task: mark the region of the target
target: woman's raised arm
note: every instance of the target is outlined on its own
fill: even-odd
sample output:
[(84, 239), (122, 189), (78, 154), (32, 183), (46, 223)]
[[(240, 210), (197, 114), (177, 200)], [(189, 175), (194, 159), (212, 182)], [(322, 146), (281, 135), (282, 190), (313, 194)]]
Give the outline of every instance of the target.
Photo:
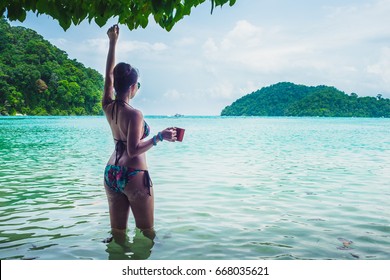
[(107, 57), (105, 76), (104, 91), (102, 101), (102, 106), (104, 107), (105, 106), (114, 100), (114, 85), (113, 87), (114, 77), (113, 72), (115, 64), (115, 50), (117, 41), (119, 34), (119, 26), (117, 25), (112, 25), (107, 32), (108, 38), (109, 36), (109, 49)]

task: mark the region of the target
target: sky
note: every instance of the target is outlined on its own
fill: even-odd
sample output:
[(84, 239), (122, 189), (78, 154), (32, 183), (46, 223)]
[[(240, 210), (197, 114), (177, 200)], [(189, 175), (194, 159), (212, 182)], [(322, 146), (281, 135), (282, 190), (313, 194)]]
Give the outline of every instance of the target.
[[(289, 82), (311, 86), (324, 85), (333, 86), (348, 94), (353, 92), (361, 96), (375, 96), (379, 94), (390, 99), (390, 0), (238, 0), (233, 7), (226, 5), (210, 14), (211, 4), (209, 0), (192, 10), (191, 15), (178, 22), (169, 33), (151, 20), (147, 28), (130, 31), (125, 25), (120, 25), (120, 35), (117, 46), (116, 62), (126, 62), (139, 69), (141, 86), (139, 93), (131, 102), (146, 115), (173, 115), (177, 113), (187, 115), (219, 115), (224, 107), (229, 105), (237, 99), (261, 88), (280, 82)], [(104, 74), (108, 46), (107, 29), (118, 21), (111, 18), (103, 28), (86, 21), (65, 31), (49, 16), (30, 13), (24, 22), (10, 22), (14, 26), (22, 26), (33, 29), (59, 48), (67, 52), (70, 57)]]

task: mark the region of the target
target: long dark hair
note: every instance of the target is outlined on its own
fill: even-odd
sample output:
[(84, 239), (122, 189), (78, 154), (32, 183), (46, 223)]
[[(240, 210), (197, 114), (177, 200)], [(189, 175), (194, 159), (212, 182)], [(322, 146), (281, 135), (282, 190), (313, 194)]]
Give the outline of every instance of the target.
[(138, 69), (134, 68), (129, 64), (123, 62), (119, 62), (114, 68), (114, 88), (117, 95), (122, 95), (127, 92), (127, 91), (130, 87), (132, 85), (136, 83), (138, 79)]

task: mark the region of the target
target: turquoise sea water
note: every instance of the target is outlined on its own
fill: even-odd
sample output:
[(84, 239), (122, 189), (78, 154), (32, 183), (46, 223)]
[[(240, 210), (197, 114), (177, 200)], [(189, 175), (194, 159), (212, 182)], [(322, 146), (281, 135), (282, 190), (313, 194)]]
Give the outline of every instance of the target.
[(390, 260), (390, 119), (304, 118), (298, 118), (146, 117), (154, 133), (170, 125), (187, 128), (183, 143), (160, 143), (148, 152), (147, 156), (155, 193), (155, 226), (157, 237), (153, 242), (135, 230), (133, 219), (129, 221), (128, 244), (102, 243), (109, 234), (109, 218), (102, 176), (106, 161), (115, 147), (104, 117), (1, 117), (0, 125), (0, 259), (181, 259), (385, 259)]

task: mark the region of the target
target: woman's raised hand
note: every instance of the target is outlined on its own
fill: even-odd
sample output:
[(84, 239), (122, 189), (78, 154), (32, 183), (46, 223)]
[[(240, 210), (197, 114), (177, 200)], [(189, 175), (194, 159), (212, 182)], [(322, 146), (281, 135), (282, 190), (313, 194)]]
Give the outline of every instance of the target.
[(177, 140), (176, 129), (177, 128), (171, 127), (165, 129), (161, 132), (164, 140), (171, 142), (175, 142)]
[(119, 26), (116, 24), (114, 25), (108, 29), (107, 34), (109, 38), (110, 41), (112, 41), (116, 42), (119, 36)]

